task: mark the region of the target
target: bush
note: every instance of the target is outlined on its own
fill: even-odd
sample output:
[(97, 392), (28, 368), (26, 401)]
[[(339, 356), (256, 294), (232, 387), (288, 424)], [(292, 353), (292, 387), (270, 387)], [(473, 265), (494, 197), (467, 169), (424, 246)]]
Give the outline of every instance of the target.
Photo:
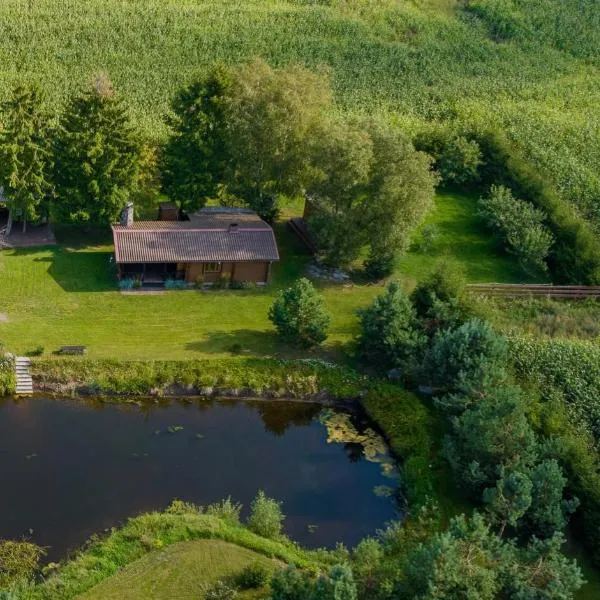
[(281, 507), (281, 503), (266, 496), (264, 491), (260, 490), (251, 505), (251, 514), (248, 521), (248, 526), (250, 530), (259, 535), (268, 538), (274, 539), (281, 536), (282, 524), (285, 517), (282, 513)]
[(269, 312), (269, 318), (274, 324), (283, 340), (290, 343), (307, 348), (319, 345), (327, 338), (327, 330), (329, 326), (330, 318), (323, 308), (321, 299), (308, 279), (302, 278), (293, 285), (280, 293)]
[(213, 585), (204, 589), (203, 594), (205, 600), (234, 600), (238, 594), (237, 590), (224, 581), (220, 580)]
[(130, 290), (134, 288), (134, 279), (130, 278), (119, 279), (118, 285), (119, 289), (124, 290)]
[(403, 367), (417, 357), (424, 346), (425, 338), (416, 317), (416, 313), (408, 298), (402, 291), (398, 283), (394, 282), (389, 284), (385, 293), (377, 297), (370, 307), (359, 312), (361, 331), (358, 340), (358, 347), (361, 354), (368, 364), (380, 370), (385, 370), (397, 367)]
[(219, 502), (211, 504), (206, 508), (206, 514), (218, 517), (230, 525), (236, 525), (240, 523), (240, 515), (242, 508), (241, 504), (232, 502), (231, 498), (229, 497)]
[(441, 176), (443, 185), (462, 185), (476, 181), (478, 177), (478, 169), (482, 162), (481, 152), (477, 142), (460, 135), (447, 128), (437, 128), (429, 131), (420, 133), (415, 139), (415, 148), (425, 152), (432, 156), (435, 162), (435, 168)]
[(35, 348), (31, 350), (26, 353), (26, 356), (31, 357), (38, 357), (43, 355), (44, 353), (44, 347), (40, 345)]
[(298, 571), (295, 567), (289, 566), (288, 568), (278, 571), (273, 577), (271, 581), (271, 600), (306, 600), (311, 597), (314, 585), (310, 577), (307, 573)]
[(243, 569), (236, 579), (238, 586), (242, 589), (256, 589), (264, 587), (270, 579), (271, 571), (265, 564), (257, 562), (247, 566)]
[(395, 253), (387, 254), (370, 255), (366, 261), (364, 267), (366, 276), (370, 279), (375, 280), (379, 280), (392, 274), (394, 271), (397, 260), (397, 257)]
[(46, 553), (40, 547), (28, 542), (5, 540), (0, 540), (0, 589), (7, 588), (15, 584), (20, 581), (29, 579), (37, 568), (40, 558)]
[(543, 223), (547, 215), (529, 203), (513, 197), (511, 190), (503, 186), (491, 186), (490, 195), (479, 200), (480, 214), (490, 226), (500, 234), (509, 252), (514, 253), (525, 270), (543, 272), (547, 270), (546, 260), (553, 242), (553, 236)]
[(177, 290), (186, 289), (189, 287), (187, 282), (184, 280), (166, 279), (164, 283), (164, 288), (171, 290)]
[(14, 357), (9, 354), (3, 354), (1, 346), (0, 347), (0, 398), (14, 393), (16, 388), (16, 378)]

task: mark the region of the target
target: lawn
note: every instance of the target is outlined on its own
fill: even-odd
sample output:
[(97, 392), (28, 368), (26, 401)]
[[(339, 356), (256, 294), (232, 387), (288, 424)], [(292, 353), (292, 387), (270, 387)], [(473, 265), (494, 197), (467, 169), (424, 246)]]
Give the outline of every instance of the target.
[[(245, 566), (258, 562), (275, 567), (275, 562), (251, 550), (219, 540), (199, 540), (177, 543), (144, 556), (102, 582), (78, 598), (82, 600), (150, 600), (193, 599), (201, 597), (202, 584), (210, 585), (220, 579), (236, 576)], [(237, 597), (241, 600), (251, 600), (264, 597), (265, 589), (241, 592)]]
[[(103, 239), (83, 236), (58, 231), (59, 246), (45, 248), (8, 250), (0, 253), (0, 341), (17, 353), (28, 353), (41, 345), (48, 354), (63, 345), (86, 344), (92, 357), (116, 357), (128, 359), (180, 359), (228, 355), (233, 344), (240, 344), (245, 354), (259, 356), (296, 356), (296, 351), (280, 344), (266, 315), (277, 291), (300, 276), (311, 259), (284, 224), (279, 222), (276, 229), (282, 260), (275, 268), (273, 284), (265, 289), (237, 291), (167, 291), (154, 295), (146, 294), (126, 295), (117, 291), (111, 266), (112, 247)], [(397, 275), (409, 286), (435, 264), (436, 257), (444, 255), (452, 256), (462, 263), (470, 281), (516, 281), (526, 279), (509, 257), (498, 254), (488, 235), (469, 212), (473, 198), (446, 194), (440, 196), (428, 221), (437, 223), (440, 233), (434, 249), (428, 253), (412, 250), (402, 261)], [(382, 289), (382, 284), (320, 284), (327, 309), (332, 313), (331, 333), (322, 354), (339, 359), (340, 348), (352, 338), (357, 328), (357, 310), (367, 305)]]

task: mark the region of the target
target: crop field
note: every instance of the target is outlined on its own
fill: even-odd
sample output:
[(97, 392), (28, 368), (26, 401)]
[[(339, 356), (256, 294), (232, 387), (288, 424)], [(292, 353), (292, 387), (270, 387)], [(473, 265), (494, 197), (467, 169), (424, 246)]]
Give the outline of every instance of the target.
[(427, 120), (449, 121), (475, 128), (497, 126), (506, 130), (537, 166), (543, 167), (558, 190), (591, 220), (600, 224), (600, 211), (597, 200), (600, 195), (600, 59), (596, 50), (600, 45), (600, 17), (594, 0), (439, 0), (135, 0), (4, 0), (0, 5), (0, 99), (5, 97), (15, 81), (38, 81), (46, 91), (50, 102), (57, 107), (75, 88), (88, 82), (95, 71), (106, 70), (130, 105), (135, 120), (147, 136), (158, 141), (167, 133), (162, 120), (174, 92), (196, 73), (217, 60), (235, 64), (260, 55), (276, 66), (296, 62), (329, 72), (339, 108), (346, 111), (377, 113), (403, 124), (411, 133)]

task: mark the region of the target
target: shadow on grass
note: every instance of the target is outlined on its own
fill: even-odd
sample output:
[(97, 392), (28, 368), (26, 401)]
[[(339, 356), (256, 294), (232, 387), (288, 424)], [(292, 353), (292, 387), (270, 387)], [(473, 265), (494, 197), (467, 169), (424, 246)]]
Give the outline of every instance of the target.
[(242, 329), (225, 332), (207, 332), (203, 340), (186, 343), (185, 350), (206, 354), (230, 353), (232, 356), (263, 357), (267, 356), (290, 359), (303, 358), (321, 359), (333, 362), (341, 362), (345, 360), (344, 347), (339, 341), (327, 346), (308, 350), (292, 346), (282, 342), (275, 331), (266, 331)]
[[(32, 256), (32, 261), (36, 263), (49, 263), (48, 273), (64, 291), (74, 292), (112, 291), (116, 289), (113, 267), (111, 265), (112, 252), (90, 252), (80, 251), (76, 252), (58, 247), (45, 247), (47, 248), (15, 249), (13, 255), (17, 257)], [(35, 257), (43, 250), (45, 255)]]

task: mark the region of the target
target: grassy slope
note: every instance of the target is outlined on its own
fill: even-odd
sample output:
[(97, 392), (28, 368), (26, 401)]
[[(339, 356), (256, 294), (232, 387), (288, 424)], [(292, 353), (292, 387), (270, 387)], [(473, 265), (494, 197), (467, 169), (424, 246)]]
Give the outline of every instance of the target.
[(548, 168), (564, 195), (597, 217), (596, 202), (600, 185), (597, 174), (600, 167), (599, 70), (596, 50), (600, 33), (596, 0), (472, 0), (469, 5), (479, 10), (467, 11), (456, 0), (326, 0), (37, 0), (4, 0), (0, 5), (0, 100), (16, 80), (26, 79), (39, 81), (55, 105), (98, 70), (107, 70), (131, 105), (136, 119), (151, 137), (162, 137), (165, 132), (161, 119), (175, 90), (199, 70), (218, 59), (236, 63), (258, 54), (276, 65), (297, 61), (312, 67), (329, 66), (337, 100), (346, 110), (391, 113), (410, 129), (425, 120), (450, 119), (482, 125), (496, 124), (506, 129), (538, 164)]
[[(200, 540), (189, 542), (180, 542), (149, 554), (128, 565), (124, 569), (93, 588), (88, 592), (78, 597), (82, 600), (167, 600), (174, 598), (194, 598), (199, 596), (203, 584), (210, 585), (218, 580), (236, 575), (245, 567), (254, 563), (262, 563), (266, 565), (274, 565), (273, 561), (253, 551), (232, 544), (217, 540)], [(250, 600), (263, 597), (265, 590), (247, 591), (239, 595), (240, 600)]]
[[(93, 357), (182, 359), (212, 355), (226, 355), (233, 344), (240, 343), (247, 354), (293, 356), (296, 352), (280, 345), (266, 315), (277, 290), (300, 276), (309, 259), (282, 223), (277, 229), (282, 259), (275, 269), (273, 286), (265, 290), (165, 292), (161, 295), (124, 295), (116, 291), (109, 266), (112, 248), (107, 245), (83, 246), (64, 243), (54, 248), (0, 252), (0, 312), (7, 316), (9, 322), (0, 322), (0, 340), (16, 352), (27, 352), (41, 345), (49, 352), (68, 344), (86, 344)], [(508, 257), (498, 256), (487, 234), (470, 212), (473, 198), (445, 194), (439, 197), (430, 221), (438, 224), (441, 234), (431, 254), (411, 253), (401, 263), (399, 274), (410, 285), (434, 264), (436, 255), (448, 254), (463, 263), (471, 281), (515, 281), (527, 280)], [(335, 357), (340, 345), (350, 340), (357, 328), (356, 311), (368, 304), (381, 290), (380, 285), (327, 285), (322, 287), (326, 305), (333, 317), (331, 333), (324, 352)]]

